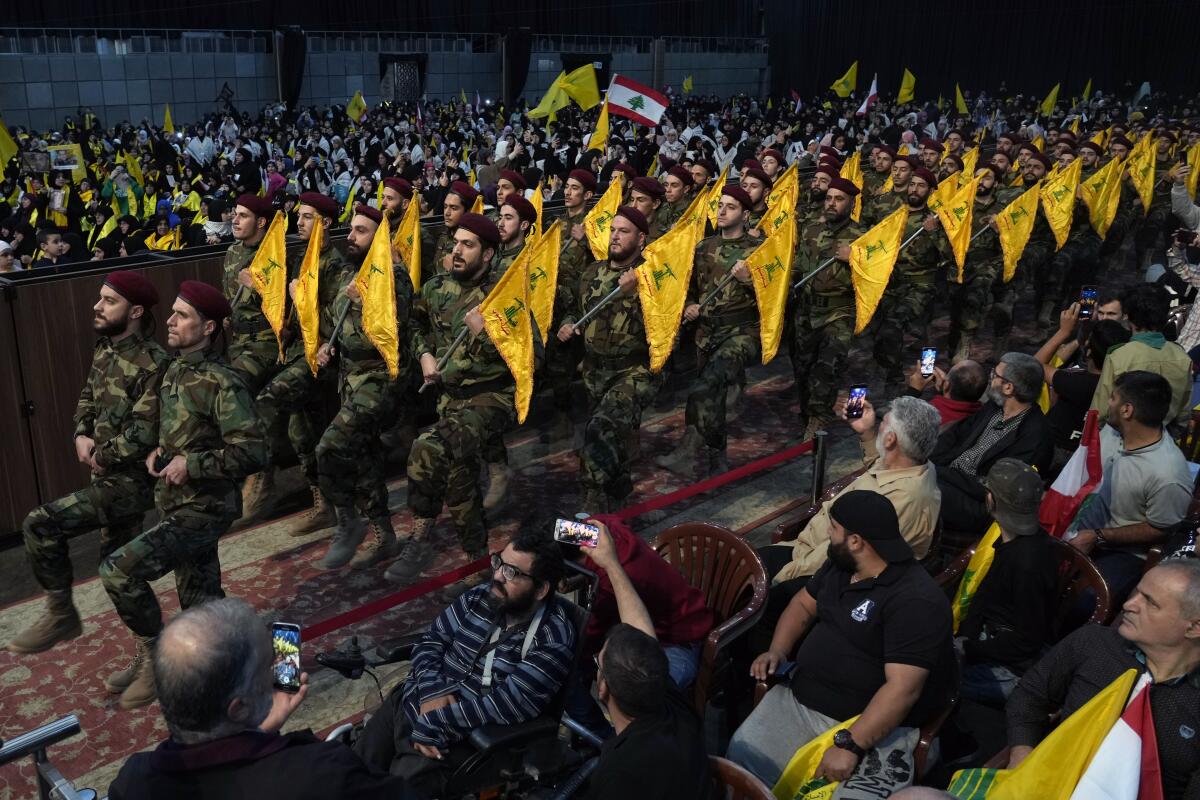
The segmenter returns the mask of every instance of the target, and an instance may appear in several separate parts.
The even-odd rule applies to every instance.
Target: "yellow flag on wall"
[[[419,216],[420,212],[420,201],[415,192],[397,228],[396,234],[391,243],[397,254],[406,267],[415,292],[420,290],[421,282],[421,236]]]
[[[301,332],[306,360],[313,375],[317,376],[318,368],[316,357],[320,344],[319,271],[320,254],[323,243],[325,226],[318,221],[314,225],[300,269],[293,300],[296,316]]]
[[[395,278],[393,270],[392,245],[388,220],[385,215],[374,236],[366,258],[355,279],[355,283],[361,296],[362,325],[364,332],[386,363],[390,377],[395,378],[399,376],[399,348],[395,291]]]
[[[999,229],[999,238],[1003,253],[1003,279],[1005,283],[1011,281],[1020,258],[1028,242],[1035,222],[1040,193],[1040,184],[1035,184],[1015,199],[997,215],[996,222]]]
[[[261,310],[276,335],[281,359],[283,356],[283,348],[281,335],[286,307],[287,289],[286,246],[285,240],[287,220],[283,212],[277,212],[254,256],[249,268],[254,287],[262,299]]]
[[[763,364],[769,363],[777,353],[786,321],[786,307],[791,283],[790,279],[795,251],[796,225],[782,225],[776,227],[758,247],[745,258],[751,277],[760,317],[760,336]]]
[[[480,306],[486,332],[508,367],[516,384],[514,403],[519,424],[526,420],[533,388],[534,368],[533,318],[530,310],[530,294],[528,271],[513,263]]]
[[[624,173],[614,171],[609,186],[585,217],[584,225],[590,248],[596,260],[608,259],[610,239],[610,223],[620,205]]]
[[[851,244],[850,269],[856,304],[856,319],[855,334],[861,333],[873,317],[888,283],[898,256],[909,213],[908,204],[903,204]]]

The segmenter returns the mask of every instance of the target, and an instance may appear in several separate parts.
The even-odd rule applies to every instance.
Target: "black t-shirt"
[[[952,642],[952,614],[948,599],[920,565],[912,560],[890,565],[878,577],[850,584],[851,575],[826,562],[804,588],[816,599],[818,619],[800,645],[791,686],[798,703],[842,722],[862,712],[885,681],[885,663],[907,664],[930,670],[920,696],[901,725],[918,726],[945,706],[957,685],[957,665]]]
[[[1094,393],[1099,381],[1099,375],[1090,373],[1086,370],[1068,370],[1060,369],[1055,372],[1052,382],[1052,387],[1057,396],[1057,400],[1047,413],[1046,418],[1052,430],[1056,447],[1073,450],[1078,446],[1080,433]]]

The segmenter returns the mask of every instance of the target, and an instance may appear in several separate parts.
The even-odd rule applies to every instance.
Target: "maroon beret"
[[[591,171],[584,169],[574,169],[568,175],[568,179],[574,179],[582,186],[585,191],[595,192],[598,187],[596,176]]]
[[[1036,160],[1043,164],[1047,171],[1053,169],[1053,163],[1049,158],[1039,151],[1035,150],[1030,157],[1031,160]]]
[[[339,216],[339,207],[335,200],[327,196],[317,192],[304,192],[299,197],[299,203],[314,208],[320,215],[336,220]]]
[[[919,156],[915,155],[908,155],[904,156],[898,156],[893,163],[901,162],[902,161],[907,163],[913,171],[915,170],[924,166],[924,165]]]
[[[746,210],[753,210],[754,203],[749,194],[744,190],[738,186],[730,184],[724,187],[722,191],[722,196],[727,195],[738,201]]]
[[[856,185],[849,180],[839,176],[831,180],[830,189],[836,189],[846,194],[852,199],[861,193]]]
[[[665,195],[665,190],[661,183],[655,179],[647,177],[636,177],[632,183],[632,190],[636,191],[654,198],[661,198]]]
[[[449,189],[450,193],[456,194],[462,201],[468,210],[472,207],[480,193],[464,181],[453,181]]]
[[[195,280],[188,280],[181,283],[178,292],[178,297],[191,305],[207,319],[220,323],[232,313],[230,304],[222,292],[209,284]]]
[[[1019,142],[1017,147],[1018,153],[1023,149],[1032,153],[1041,153],[1038,147],[1030,142],[1026,141]]]
[[[123,270],[109,273],[103,282],[133,305],[140,305],[148,308],[155,305],[159,302],[158,293],[154,286],[145,276],[138,272]]]
[[[635,179],[639,177],[636,169],[630,164],[626,162],[618,162],[613,165],[613,172],[621,172],[625,174],[629,180]]]
[[[1168,130],[1161,130],[1156,133],[1156,138],[1165,138],[1173,143],[1177,143],[1178,139],[1175,134]]]
[[[831,146],[824,145],[819,147],[819,155],[829,156],[836,159],[840,159],[838,152]]]
[[[840,177],[840,175],[837,168],[827,164],[823,164],[816,169],[814,175],[818,173],[827,175],[831,178],[835,178]]]
[[[1076,136],[1069,130],[1064,130],[1059,133],[1056,143],[1064,141],[1074,144],[1077,140]]]
[[[507,197],[502,205],[506,205],[512,208],[517,214],[520,219],[532,223],[536,222],[537,216],[537,212],[532,203],[519,194],[514,193],[510,193]]]
[[[239,196],[236,201],[236,205],[243,206],[256,216],[262,218],[268,218],[273,216],[275,210],[270,199],[266,197],[247,193]]]
[[[964,169],[965,165],[962,159],[958,156],[954,154],[949,154],[942,158],[943,162],[948,161],[956,165],[959,170]]]
[[[500,232],[494,223],[484,215],[467,212],[459,220],[458,227],[475,234],[484,244],[494,247],[500,243]]]
[[[1078,150],[1088,149],[1091,150],[1099,156],[1104,156],[1104,148],[1099,144],[1089,140],[1079,145]]]
[[[976,171],[976,175],[985,170],[992,172],[994,177],[997,182],[1002,182],[1005,177],[1005,173],[997,166],[990,163],[977,165]]]
[[[920,140],[920,147],[927,149],[934,150],[940,153],[944,150],[943,145],[933,138],[925,137]]]
[[[505,169],[500,171],[498,180],[506,180],[510,182],[517,191],[524,192],[527,188],[526,182],[520,174],[512,170]]]
[[[830,166],[836,169],[841,169],[841,162],[835,157],[824,155],[819,156],[818,164],[821,166]]]
[[[693,187],[695,182],[689,170],[682,166],[678,165],[671,167],[667,173],[679,179],[685,187]]]
[[[938,184],[938,180],[932,171],[924,167],[913,169],[912,174],[912,178],[920,178],[925,181],[930,188],[936,188]]]
[[[880,153],[886,154],[894,160],[897,155],[897,150],[888,145],[884,144],[881,144],[877,146]]]
[[[703,168],[711,176],[717,175],[718,170],[717,165],[711,160],[704,158],[700,158],[695,161],[694,164]]]
[[[756,169],[761,170],[761,163],[758,159],[752,158],[747,158],[742,163],[741,167],[742,171],[749,169]]]
[[[353,210],[354,215],[362,215],[372,220],[377,224],[381,224],[383,220],[383,215],[381,211],[365,204],[356,204]]]
[[[1133,144],[1126,136],[1115,136],[1109,143],[1109,145],[1117,144],[1125,146],[1128,149],[1132,149]]]
[[[638,209],[628,206],[620,206],[616,212],[616,216],[620,216],[624,217],[634,224],[636,228],[644,234],[649,235],[649,225],[644,215]]]
[[[410,182],[404,179],[395,177],[386,177],[382,182],[385,188],[389,188],[397,192],[403,199],[411,199],[413,195],[413,188]]]
[[[743,176],[753,178],[761,182],[766,190],[770,190],[773,185],[771,178],[763,171],[760,169],[751,168],[743,170]]]
[[[759,157],[760,161],[767,157],[773,157],[781,165],[785,163],[784,156],[777,150],[773,148],[768,148],[759,153]]]

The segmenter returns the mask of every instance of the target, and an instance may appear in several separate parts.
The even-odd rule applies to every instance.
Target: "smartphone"
[[[920,374],[924,377],[929,377],[933,375],[936,367],[937,348],[931,347],[924,347],[921,352],[920,369]]]
[[[165,453],[161,453],[156,456],[154,466],[155,471],[161,473],[170,463],[173,458]]]
[[[559,542],[584,547],[594,548],[597,544],[600,531],[598,527],[581,522],[561,519],[556,520],[554,532],[554,539]]]
[[[300,656],[301,634],[300,626],[292,623],[277,622],[272,624],[273,658],[272,670],[275,688],[289,692],[297,692],[300,687]]]
[[[1079,313],[1078,318],[1081,320],[1091,319],[1093,317],[1097,300],[1098,291],[1096,286],[1082,286],[1079,298]]]
[[[857,419],[862,417],[864,412],[864,405],[867,395],[867,385],[863,384],[856,384],[851,386],[848,400],[846,406],[846,415],[848,419]]]

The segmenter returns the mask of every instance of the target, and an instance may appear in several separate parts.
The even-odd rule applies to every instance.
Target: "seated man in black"
[[[800,641],[790,685],[775,685],[735,733],[726,756],[758,776],[768,787],[775,784],[797,749],[856,715],[859,720],[837,731],[833,746],[826,750],[814,776],[845,782],[843,792],[860,786],[883,797],[912,783],[916,776],[913,755],[919,736],[918,727],[946,707],[954,691],[958,671],[952,645],[952,616],[948,599],[913,556],[911,548],[900,534],[896,512],[888,498],[870,491],[854,491],[841,495],[831,506],[829,560],[794,597],[779,621],[769,650],[755,660],[750,673],[760,681],[775,673]]]
[[[365,726],[354,748],[370,768],[409,776],[436,796],[447,773],[472,753],[468,746],[454,747],[477,727],[489,724],[513,725],[535,718],[546,710],[569,675],[577,634],[568,604],[554,593],[565,569],[557,544],[548,536],[526,532],[515,537],[500,554],[492,554],[492,580],[466,591],[440,615],[415,648],[407,681],[395,689]]]
[[[993,369],[985,403],[979,411],[950,428],[941,435],[930,460],[937,468],[939,488],[942,494],[941,517],[943,523],[942,552],[951,558],[972,545],[985,533],[992,520],[985,503],[986,491],[982,481],[994,463],[1001,457],[1015,458],[1036,468],[1041,475],[1046,475],[1053,457],[1053,437],[1037,400],[1044,382],[1042,365],[1027,354],[1012,352],[1005,354]]]

